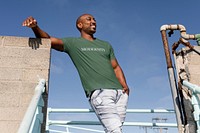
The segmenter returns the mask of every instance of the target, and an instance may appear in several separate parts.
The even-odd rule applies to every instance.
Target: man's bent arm
[[[112,59],[111,62],[111,64],[113,68],[117,78],[118,78],[119,81],[123,88],[123,91],[129,95],[129,90],[130,92],[128,85],[127,85],[125,77],[123,72],[121,68],[116,59]]]
[[[48,34],[42,30],[40,29],[38,25],[34,26],[36,27],[31,27],[34,33],[37,38],[52,38],[48,35],[50,34]]]
[[[28,17],[23,23],[22,25],[28,27],[32,29],[34,33],[37,38],[49,38],[51,41],[51,48],[52,48],[59,51],[63,51],[64,49],[62,40],[54,37],[52,37],[47,33],[40,29],[41,28],[37,25],[37,21],[32,17]]]

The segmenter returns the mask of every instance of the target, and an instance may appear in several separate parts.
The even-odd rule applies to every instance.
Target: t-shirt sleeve
[[[73,38],[69,38],[71,37],[67,38],[61,38],[61,39],[63,42],[64,48],[64,52],[69,53],[70,48],[73,42]]]
[[[111,60],[116,58],[114,52],[114,50],[110,44],[110,60]]]

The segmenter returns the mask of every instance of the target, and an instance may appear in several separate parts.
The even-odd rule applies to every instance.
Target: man
[[[75,38],[63,38],[61,39],[50,36],[45,32],[39,28],[36,21],[33,17],[29,17],[23,22],[23,26],[31,27],[37,38],[49,38],[51,41],[51,47],[56,50],[68,53],[77,69],[80,76],[83,87],[91,105],[104,128],[106,133],[123,133],[121,128],[125,118],[128,98],[129,93],[129,89],[124,76],[123,72],[114,55],[113,49],[109,43],[101,40],[94,37],[94,33],[96,32],[96,20],[92,15],[88,14],[83,14],[77,19],[76,24],[77,29],[80,31],[81,37]]]

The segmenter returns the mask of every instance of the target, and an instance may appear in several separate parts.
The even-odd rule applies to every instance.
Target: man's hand
[[[25,20],[24,21],[22,24],[22,26],[27,26],[25,27],[33,28],[37,26],[37,22],[36,19],[35,19],[31,16],[29,17]]]
[[[126,93],[128,96],[130,92],[130,89],[128,88],[123,88],[123,93]]]

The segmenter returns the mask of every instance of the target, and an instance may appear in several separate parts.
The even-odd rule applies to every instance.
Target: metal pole
[[[183,116],[182,116],[180,104],[180,100],[178,96],[177,88],[175,78],[174,72],[172,64],[172,60],[171,59],[169,47],[167,38],[166,33],[166,31],[164,30],[161,31],[162,38],[164,49],[167,65],[169,79],[171,90],[173,100],[174,108],[175,109],[177,122],[179,133],[182,133],[183,131],[182,121]]]
[[[45,133],[49,133],[49,114],[50,116],[49,112],[49,108],[47,108],[46,123],[46,126]]]
[[[166,127],[177,128],[177,124],[175,123],[163,123],[147,122],[124,122],[123,126],[137,126],[152,127]],[[64,125],[100,125],[102,124],[98,121],[72,121],[56,120],[51,120],[50,119],[49,124],[52,125],[56,126],[61,125],[59,126]]]
[[[73,109],[57,108],[48,108],[48,114],[51,113],[92,113],[95,112],[91,109]],[[130,113],[175,113],[174,109],[127,109],[127,111],[125,112]]]

